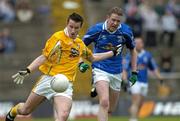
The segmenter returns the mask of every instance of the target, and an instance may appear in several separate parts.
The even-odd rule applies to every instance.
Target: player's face
[[[115,31],[118,27],[120,23],[120,16],[116,14],[111,14],[111,15],[107,17],[107,27],[110,32],[111,32]]]
[[[139,53],[144,47],[144,44],[142,39],[141,38],[137,38],[135,39],[136,45],[136,49]]]
[[[70,38],[75,39],[77,36],[81,28],[81,22],[76,22],[70,19],[67,25],[67,27],[68,33]]]

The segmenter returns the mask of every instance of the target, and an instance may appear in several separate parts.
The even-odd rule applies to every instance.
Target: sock
[[[139,121],[135,118],[130,118],[129,121]]]
[[[16,116],[18,113],[17,108],[18,110],[19,104],[18,104],[12,108],[10,114],[11,116],[16,117]]]

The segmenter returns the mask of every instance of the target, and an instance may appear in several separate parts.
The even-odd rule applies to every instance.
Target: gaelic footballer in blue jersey
[[[134,39],[133,34],[131,28],[127,25],[121,22],[123,14],[123,12],[120,8],[116,7],[114,7],[108,12],[106,21],[101,23],[99,23],[89,28],[83,39],[84,43],[88,46],[89,44],[94,43],[94,47],[93,52],[96,53],[106,52],[112,50],[117,46],[121,46],[120,50],[121,50],[119,55],[115,57],[116,56],[97,62],[93,62],[92,66],[93,82],[94,87],[92,93],[90,94],[95,94],[91,96],[96,96],[96,92],[96,90],[99,97],[99,102],[100,104],[98,116],[98,120],[103,121],[107,121],[108,119],[108,113],[111,113],[115,108],[117,104],[119,97],[119,93],[121,85],[121,74],[123,69],[122,66],[122,51],[125,45],[129,50],[130,50],[132,58],[131,57],[132,66],[132,70],[134,73],[134,78],[132,78],[132,82],[135,82],[137,78],[136,67],[136,61],[137,55],[136,55]]]
[[[137,38],[135,39],[136,45],[136,49],[138,53],[137,60],[138,79],[138,80],[130,89],[132,96],[132,104],[130,108],[130,112],[131,118],[130,116],[130,121],[137,121],[137,116],[138,112],[143,100],[144,96],[146,96],[148,91],[148,70],[152,71],[162,83],[162,78],[158,70],[158,69],[157,65],[150,52],[146,51],[144,48],[144,44],[142,38]],[[123,66],[124,64],[123,71],[123,80],[128,80],[128,76],[132,76],[131,75],[129,72],[131,71],[131,65],[130,61],[131,59],[131,55],[129,54],[128,53],[124,59]]]

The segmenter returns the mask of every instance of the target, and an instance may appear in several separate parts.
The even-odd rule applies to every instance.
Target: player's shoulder
[[[149,57],[152,57],[152,53],[146,50],[144,50],[144,54]]]
[[[54,37],[58,38],[64,35],[64,31],[62,30],[60,31],[58,31],[53,34]]]
[[[121,23],[119,29],[124,32],[129,33],[133,32],[132,31],[132,28],[128,25],[125,23]]]
[[[94,25],[93,25],[89,28],[89,32],[90,31],[94,33],[101,32],[103,29],[103,23],[98,23]]]

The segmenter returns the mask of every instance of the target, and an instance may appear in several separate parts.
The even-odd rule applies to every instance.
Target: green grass
[[[151,117],[147,118],[139,119],[139,121],[180,121],[180,117]],[[113,117],[108,120],[110,121],[128,121],[128,118],[126,117]],[[75,120],[69,120],[72,121],[98,121],[94,118],[83,118]],[[33,121],[55,121],[52,119],[32,119],[34,120],[30,120]],[[15,121],[19,121],[21,120],[17,120]]]

